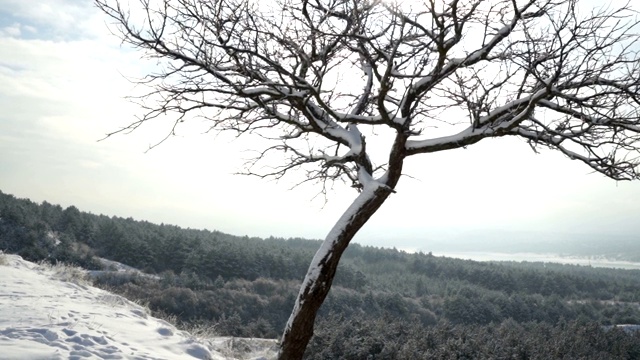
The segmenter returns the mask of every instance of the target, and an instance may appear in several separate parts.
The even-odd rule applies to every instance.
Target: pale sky
[[[106,27],[106,19],[89,0],[0,0],[0,190],[17,196],[69,206],[74,205],[84,211],[221,231],[237,235],[323,238],[357,193],[347,186],[335,189],[325,205],[322,196],[313,200],[319,188],[309,185],[290,189],[299,177],[276,183],[234,174],[250,154],[242,151],[256,139],[247,138],[235,141],[230,137],[202,134],[204,126],[198,123],[151,151],[144,151],[164,135],[162,126],[145,126],[130,135],[120,135],[98,142],[106,134],[131,121],[140,111],[123,97],[139,92],[126,78],[140,76],[151,68],[135,51],[122,46]],[[485,140],[466,149],[409,158],[405,172],[414,178],[404,177],[395,193],[356,238],[359,243],[407,248],[416,245],[417,240],[440,237],[457,232],[472,233],[476,231],[633,234],[640,232],[640,183],[615,182],[593,173],[586,166],[549,151],[535,155],[525,142],[517,139]]]

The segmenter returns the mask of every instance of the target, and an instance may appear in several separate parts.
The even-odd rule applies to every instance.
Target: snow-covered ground
[[[198,339],[188,333],[180,331],[165,321],[150,316],[146,309],[119,296],[91,286],[83,282],[79,270],[70,268],[42,266],[26,261],[17,255],[0,255],[0,360],[37,359],[134,359],[138,360],[157,359],[270,359],[275,357],[275,340],[226,338]]]

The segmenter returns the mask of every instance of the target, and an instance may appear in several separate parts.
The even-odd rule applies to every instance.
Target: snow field
[[[178,330],[166,321],[150,316],[148,310],[119,296],[91,286],[85,281],[79,269],[67,267],[43,266],[31,263],[15,255],[0,255],[0,360],[68,359],[72,360],[91,359],[171,360],[188,359],[216,360],[221,359],[269,359],[275,356],[274,340],[221,338],[199,339],[186,332]]]

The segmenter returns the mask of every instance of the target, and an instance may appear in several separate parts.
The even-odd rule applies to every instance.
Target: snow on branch
[[[578,0],[548,0],[456,1],[449,4],[428,3],[421,6],[387,2],[282,0],[266,4],[248,0],[227,0],[215,2],[160,0],[156,2],[139,1],[145,20],[133,19],[117,0],[96,0],[96,4],[116,23],[112,26],[127,44],[145,50],[148,57],[162,60],[162,69],[142,80],[153,90],[139,99],[147,112],[129,126],[111,134],[131,131],[146,122],[173,113],[176,117],[168,136],[178,132],[182,122],[196,116],[211,120],[213,131],[235,131],[238,135],[253,134],[282,143],[268,147],[251,165],[267,159],[266,153],[285,153],[285,163],[276,171],[256,172],[257,165],[247,172],[261,176],[281,176],[296,167],[319,166],[310,178],[358,182],[358,171],[362,168],[372,176],[375,168],[392,168],[390,157],[375,165],[366,150],[365,137],[377,132],[370,129],[381,126],[401,134],[388,150],[405,149],[398,157],[466,146],[488,137],[513,135],[511,130],[545,122],[544,131],[570,120],[572,139],[594,135],[588,130],[577,130],[575,122],[582,122],[586,127],[636,133],[639,125],[631,109],[638,106],[638,56],[633,47],[638,35],[632,12],[626,7],[577,12]],[[454,134],[430,136],[432,127],[456,129]],[[320,142],[324,148],[309,145]],[[358,125],[367,129],[365,136]],[[331,175],[324,170],[334,168]]]

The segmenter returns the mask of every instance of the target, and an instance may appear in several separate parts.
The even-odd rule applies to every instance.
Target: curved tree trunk
[[[341,217],[329,234],[316,254],[311,263],[283,335],[280,346],[279,359],[301,359],[308,344],[313,334],[313,328],[317,312],[329,292],[340,258],[352,239],[359,230],[380,207],[392,191],[389,187],[379,185],[371,185],[370,188],[365,188]]]
[[[363,190],[341,217],[329,233],[311,262],[283,334],[278,355],[278,360],[297,360],[302,359],[306,348],[313,334],[316,315],[331,287],[340,260],[342,255],[355,235],[379,208],[394,190],[401,176],[404,161],[407,136],[406,132],[398,132],[391,150],[388,163],[389,167],[383,181],[372,181],[363,183]]]

